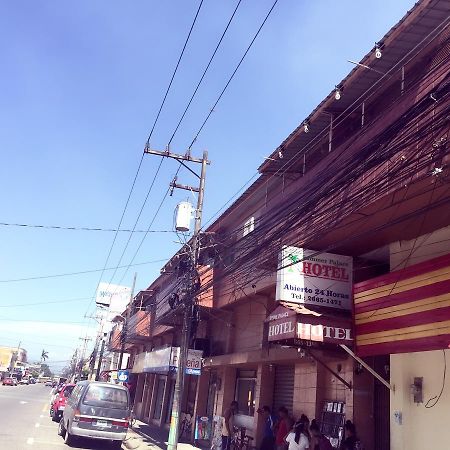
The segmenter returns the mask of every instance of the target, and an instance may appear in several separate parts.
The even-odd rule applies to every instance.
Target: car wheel
[[[63,437],[64,439],[66,432],[66,431],[64,427],[63,421],[62,417],[59,423],[58,430],[58,435]]]
[[[69,446],[69,447],[73,445],[74,441],[74,436],[70,434],[68,430],[65,430],[65,434],[64,439],[65,444]]]
[[[115,449],[119,450],[122,449],[122,441],[120,440],[114,440],[112,444],[112,448]]]
[[[54,415],[54,410],[53,405],[50,409],[50,415],[53,419]]]
[[[62,418],[59,412],[53,410],[51,415],[52,421],[57,422],[59,421],[59,423],[61,418]]]

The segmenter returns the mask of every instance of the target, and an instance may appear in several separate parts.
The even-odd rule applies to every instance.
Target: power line
[[[54,229],[58,230],[81,231],[111,232],[143,233],[147,232],[145,230],[111,228],[91,227],[66,226],[54,225],[29,224],[23,223],[14,223],[0,222],[0,226],[9,227],[38,228],[36,229]],[[154,230],[150,233],[174,233],[174,230]]]
[[[121,285],[122,282],[135,259],[147,236],[147,232],[142,238],[130,262],[126,267],[126,269],[119,282],[118,285]],[[170,191],[170,186],[165,193],[152,219],[148,227],[148,231],[150,232],[150,230],[164,203]]]
[[[16,304],[0,305],[0,308],[24,307],[28,307],[36,305],[54,304],[65,303],[80,301],[88,300],[92,297],[85,297],[81,298],[78,298],[62,300],[45,301],[41,302],[35,302],[20,304]]]
[[[146,204],[154,185],[164,160],[162,157],[158,166],[152,181],[150,185],[143,203],[136,219],[131,233],[130,233],[127,241],[121,255],[108,284],[107,291],[114,278],[121,263],[125,253],[128,247],[133,236],[133,233],[139,221]],[[144,230],[145,236],[148,234]],[[147,231],[150,232],[150,230]]]
[[[240,5],[242,0],[239,0],[220,38],[214,50],[204,71],[185,109],[181,116],[177,125],[171,136],[171,137],[168,143],[168,148],[173,140],[187,112],[193,100],[196,95],[199,88],[202,83],[205,76],[224,38],[229,28]]]
[[[150,140],[155,128],[160,116],[161,112],[166,100],[174,79],[178,69],[188,43],[192,32],[196,22],[201,8],[204,0],[201,0],[192,23],[186,39],[183,46],[181,53],[179,57],[168,86],[157,114],[148,138],[147,141],[147,145],[150,145]]]
[[[200,2],[186,38],[181,52],[167,88],[154,122],[148,137],[146,147],[148,147],[152,136],[168,95],[177,72],[186,48],[191,36],[194,27],[201,9],[204,0],[201,0]],[[139,218],[148,196],[150,192],[149,191],[139,214]],[[98,285],[99,285],[103,276],[103,271],[97,284],[96,291],[97,292]],[[144,239],[140,242],[142,243],[145,238],[150,231],[149,228],[144,235]],[[129,243],[129,239],[126,246],[126,247],[121,257],[122,258]],[[111,254],[112,247],[111,248],[107,260],[108,261]],[[141,164],[143,158],[146,153],[143,153],[141,159]],[[110,285],[115,273],[114,274],[109,283]],[[157,172],[158,172],[163,160],[161,162]],[[116,235],[113,244],[114,245],[117,235]],[[93,295],[92,301],[94,300],[95,294]],[[117,264],[120,265],[120,262]],[[107,264],[106,262],[105,268]]]
[[[46,320],[26,319],[15,319],[9,318],[2,316],[0,316],[0,321],[13,322],[26,322],[41,323],[62,324],[82,324],[85,322],[81,321],[50,321]]]
[[[234,77],[239,68],[253,45],[259,34],[272,12],[279,0],[275,0],[275,1],[265,17],[250,43],[244,53],[234,70],[227,82],[225,86],[219,95],[216,101],[210,110],[188,148],[192,148],[193,144],[197,141],[198,137],[212,114],[215,108],[221,99]]]
[[[4,283],[19,282],[35,280],[54,278],[64,277],[69,276],[73,276],[85,274],[100,272],[103,270],[106,271],[114,270],[118,267],[111,267],[104,269],[94,269],[81,271],[71,272],[56,274],[37,276],[21,278],[0,280],[0,283]],[[136,266],[145,265],[163,262],[167,262],[168,258],[164,258],[166,259],[161,259],[132,264],[129,266]],[[128,267],[128,265],[122,265],[117,268],[123,268]]]

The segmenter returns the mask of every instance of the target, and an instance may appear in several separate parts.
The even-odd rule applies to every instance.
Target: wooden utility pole
[[[176,450],[178,445],[180,424],[181,406],[184,391],[185,379],[185,372],[186,364],[190,342],[191,326],[193,317],[195,302],[195,291],[194,286],[189,285],[186,290],[188,294],[186,296],[179,307],[183,309],[183,321],[180,350],[177,367],[177,372],[169,434],[168,445],[167,450]],[[201,229],[203,206],[206,172],[206,168],[209,163],[207,151],[204,151],[202,159],[195,158],[191,157],[190,152],[184,155],[180,155],[172,153],[168,149],[164,152],[152,150],[146,148],[144,153],[171,158],[176,160],[199,179],[199,183],[198,187],[193,187],[177,183],[177,178],[174,179],[170,185],[174,189],[183,189],[198,193],[197,204],[195,214],[195,218],[194,233],[192,239],[192,244],[191,259],[192,265],[191,269],[194,273],[197,268],[200,246],[199,238]],[[186,162],[197,163],[201,164],[201,173],[199,175],[186,164]],[[193,284],[196,276],[187,276],[188,284]]]

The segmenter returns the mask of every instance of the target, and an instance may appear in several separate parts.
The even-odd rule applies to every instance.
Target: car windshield
[[[114,387],[91,385],[86,393],[85,398],[84,396],[83,404],[91,406],[102,406],[110,408],[119,409],[126,409],[128,406],[128,397],[126,391],[123,389],[119,389]]]

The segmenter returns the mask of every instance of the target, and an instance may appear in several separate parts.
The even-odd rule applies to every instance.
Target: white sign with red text
[[[316,251],[290,246],[284,246],[280,254],[277,275],[276,300],[280,301],[348,310],[352,309],[352,284],[353,264],[352,257],[328,253],[320,253]]]

